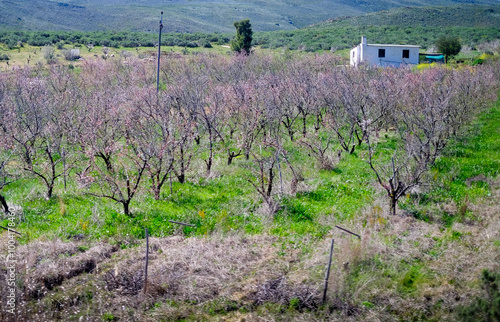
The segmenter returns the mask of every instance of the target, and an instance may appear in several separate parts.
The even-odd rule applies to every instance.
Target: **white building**
[[[357,66],[360,64],[367,64],[371,66],[390,66],[397,67],[410,64],[418,64],[419,60],[419,50],[420,46],[408,45],[375,44],[367,44],[367,40],[366,37],[362,37],[361,43],[350,51],[350,66]]]

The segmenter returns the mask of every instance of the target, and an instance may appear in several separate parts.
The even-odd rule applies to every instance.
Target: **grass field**
[[[0,44],[0,54],[5,54],[9,56],[9,61],[0,61],[0,68],[9,69],[15,66],[24,66],[28,65],[33,66],[37,64],[47,64],[47,60],[45,59],[42,51],[43,47],[26,45],[16,49],[9,49]],[[70,45],[66,45],[61,49],[55,49],[56,61],[67,65],[71,64],[78,65],[81,60],[71,61],[66,60],[62,52],[63,50],[74,49],[79,49],[80,55],[83,60],[88,59],[92,59],[103,56],[103,46],[95,46],[89,51],[86,46],[77,47]],[[126,57],[129,55],[137,57],[148,58],[155,60],[157,59],[157,49],[149,47],[140,47],[132,48],[125,47],[117,49],[115,48],[110,48],[108,57]],[[190,54],[200,52],[209,52],[215,54],[226,54],[232,51],[226,46],[213,44],[211,48],[189,48],[174,46],[162,46],[162,53],[167,54],[172,52]]]

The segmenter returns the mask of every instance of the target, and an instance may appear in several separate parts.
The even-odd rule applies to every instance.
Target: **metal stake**
[[[169,220],[169,222],[181,225],[193,227],[196,227],[196,225],[189,224],[181,222],[173,221],[174,220]]]
[[[346,232],[358,237],[360,240],[361,238],[361,236],[348,230],[337,225],[335,227]]]

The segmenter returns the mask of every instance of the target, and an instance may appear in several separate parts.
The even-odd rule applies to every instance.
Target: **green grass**
[[[430,214],[434,213],[445,227],[450,227],[456,222],[474,221],[478,219],[469,208],[469,203],[491,195],[490,183],[500,174],[500,103],[497,102],[494,107],[483,112],[475,122],[462,134],[449,143],[442,157],[438,159],[431,172],[432,189],[420,195],[415,196],[400,204],[405,209],[420,219],[428,220],[432,219]],[[435,205],[442,203],[453,203],[457,205],[457,211],[453,213],[444,212],[436,213]],[[478,181],[468,180],[476,177]]]
[[[455,202],[460,203],[467,197],[474,200],[478,197],[489,195],[489,186],[488,182],[480,181],[467,184],[467,180],[482,174],[488,178],[495,178],[500,172],[500,109],[498,105],[494,108],[480,116],[479,120],[472,126],[468,134],[456,139],[456,141],[451,143],[444,156],[438,160],[434,169],[437,176],[436,180],[442,182],[438,189],[430,193],[430,198],[452,198]]]
[[[144,237],[144,228],[148,228],[151,235],[161,237],[180,232],[187,235],[203,235],[218,231],[225,233],[237,231],[249,234],[269,233],[279,236],[310,235],[320,239],[333,227],[319,224],[320,219],[328,217],[340,222],[354,219],[375,198],[374,177],[365,161],[356,155],[346,155],[333,171],[319,171],[306,166],[312,164],[303,151],[295,148],[290,156],[294,163],[304,165],[305,184],[315,188],[299,192],[294,196],[282,196],[281,207],[270,223],[265,216],[258,213],[260,202],[257,194],[246,180],[250,174],[245,160],[238,158],[233,166],[219,169],[222,175],[214,179],[201,179],[197,182],[173,183],[173,192],[171,196],[168,186],[164,188],[161,200],[154,200],[145,189],[132,203],[132,218],[122,214],[121,205],[106,199],[97,198],[80,192],[70,183],[66,192],[59,180],[56,190],[56,196],[49,200],[43,199],[43,186],[36,180],[20,180],[6,187],[3,192],[9,202],[22,207],[22,220],[17,224],[17,229],[30,235],[23,240],[41,238],[70,238],[81,233],[91,240],[130,240]],[[483,174],[490,179],[496,177],[500,171],[500,106],[497,105],[480,116],[467,133],[454,140],[432,170],[434,188],[416,198],[410,198],[399,204],[402,208],[423,220],[439,219],[447,227],[452,227],[453,222],[477,219],[466,204],[480,197],[489,196],[490,188],[488,182],[474,182],[467,186],[466,179]],[[435,205],[453,201],[458,205],[457,213],[436,213]],[[197,227],[179,227],[168,220],[180,221],[192,224]],[[390,138],[385,144],[388,151],[393,147]],[[359,150],[361,156],[367,151]],[[279,184],[274,191],[279,192]]]
[[[178,233],[201,236],[218,231],[223,233],[240,232],[247,234],[268,233],[279,236],[309,235],[320,240],[332,227],[319,223],[322,218],[329,217],[339,221],[351,220],[373,201],[374,191],[369,184],[373,178],[368,165],[355,155],[346,155],[334,171],[317,171],[303,150],[287,147],[293,163],[304,167],[305,185],[314,187],[291,196],[279,194],[279,183],[275,185],[276,200],[280,200],[281,208],[275,216],[264,215],[259,212],[261,202],[258,195],[246,179],[252,176],[250,164],[242,158],[237,159],[232,166],[220,166],[220,176],[212,179],[201,178],[182,184],[174,181],[172,196],[167,183],[159,200],[154,200],[144,185],[140,194],[131,204],[132,217],[123,215],[121,205],[107,199],[97,198],[78,190],[70,180],[67,191],[63,189],[62,180],[58,181],[54,197],[49,200],[43,199],[44,189],[39,181],[32,179],[19,180],[5,188],[3,192],[8,201],[22,208],[22,218],[16,228],[25,234],[24,242],[42,237],[70,239],[82,233],[88,240],[104,240],[125,244],[144,237],[144,229],[148,228],[150,236],[163,237]],[[196,227],[181,226],[169,222],[171,220],[192,224]],[[288,166],[282,162],[282,170],[286,172]],[[290,182],[285,175],[285,189]]]

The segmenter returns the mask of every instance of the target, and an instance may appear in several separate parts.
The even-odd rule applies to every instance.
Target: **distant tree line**
[[[490,27],[447,27],[443,28],[415,26],[410,27],[392,26],[337,26],[319,25],[297,30],[288,31],[254,32],[252,36],[252,46],[259,46],[273,49],[286,47],[292,50],[302,50],[312,52],[323,50],[340,50],[350,48],[358,44],[361,35],[367,36],[370,42],[377,43],[408,44],[420,45],[425,49],[433,47],[438,39],[444,35],[458,37],[464,45],[474,48],[479,45],[487,42],[491,42],[500,38],[500,28]],[[65,44],[83,46],[91,43],[96,46],[117,47],[136,47],[140,46],[153,47],[157,44],[157,35],[152,33],[128,32],[90,32],[68,31],[50,31],[46,32],[32,31],[0,31],[0,43],[4,43],[10,48],[15,48],[21,44],[27,44],[35,46],[42,46],[49,45],[61,47]],[[211,47],[211,44],[229,45],[235,34],[207,33],[165,33],[162,38],[162,45],[188,47]]]
[[[128,32],[91,32],[69,31],[48,31],[44,32],[34,31],[0,31],[0,43],[4,43],[11,49],[23,44],[35,46],[61,46],[68,44],[80,46],[84,46],[91,43],[96,46],[103,46],[116,48],[121,47],[153,47],[157,45],[158,41],[157,35],[152,33]],[[171,46],[192,47],[210,47],[211,43],[224,44],[229,43],[232,35],[221,34],[217,33],[168,33],[163,35],[162,40],[162,45]]]
[[[333,27],[320,25],[291,31],[259,32],[254,34],[254,45],[259,45],[263,47],[272,49],[286,47],[292,50],[302,50],[312,52],[323,50],[339,50],[351,48],[359,44],[361,35],[367,36],[370,43],[403,44],[418,45],[425,49],[434,47],[437,39],[444,35],[454,36],[461,39],[462,44],[466,45],[473,48],[483,43],[493,41],[500,38],[500,28],[490,27],[480,27],[476,28],[468,27],[447,27],[443,28],[435,27],[409,26],[405,27],[397,26],[337,26]]]

